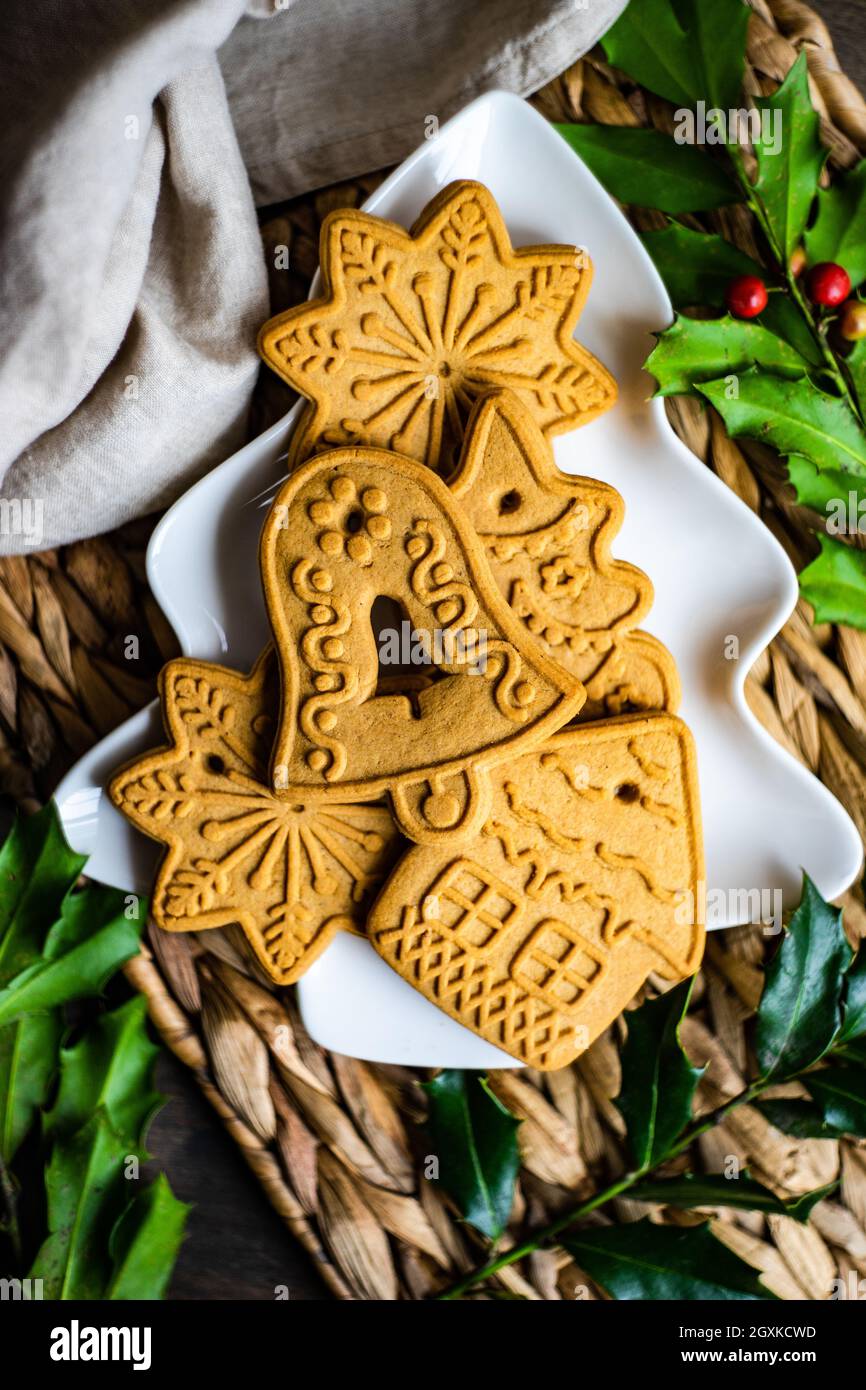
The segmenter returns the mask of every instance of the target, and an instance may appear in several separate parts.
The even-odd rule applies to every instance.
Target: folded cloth
[[[45,548],[97,533],[167,504],[244,441],[249,402],[257,371],[255,332],[268,313],[267,280],[254,208],[397,161],[475,94],[499,86],[527,95],[573,61],[612,24],[624,0],[276,0],[153,0],[5,0],[4,78],[0,88],[0,178],[5,194],[0,244],[0,553]]]

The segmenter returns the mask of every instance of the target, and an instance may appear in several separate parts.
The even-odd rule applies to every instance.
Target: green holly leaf
[[[838,1039],[839,1044],[850,1043],[860,1039],[866,1039],[866,949],[861,944],[860,948],[847,973],[845,993],[843,1003],[843,1017]]]
[[[807,1221],[813,1207],[835,1190],[836,1182],[791,1199],[783,1200],[744,1171],[736,1178],[727,1178],[720,1174],[705,1175],[686,1173],[670,1178],[644,1179],[629,1190],[630,1199],[688,1208],[705,1207],[727,1207],[787,1215],[801,1222]]]
[[[164,1099],[153,1087],[154,1070],[160,1050],[147,1035],[147,1000],[142,996],[136,996],[120,1007],[99,1017],[73,1046],[63,1049],[60,1055],[60,1082],[55,1103],[45,1118],[45,1133],[49,1138],[60,1132],[70,1133],[84,1125],[90,1116],[101,1108],[117,1133],[134,1146],[141,1142],[147,1126]]]
[[[742,81],[748,11],[739,0],[717,0],[712,6],[695,0],[645,0],[629,5],[601,41],[609,61],[650,90],[680,106],[691,106],[697,99],[705,99],[710,106],[735,106]]]
[[[101,1299],[111,1274],[109,1243],[114,1223],[129,1201],[129,1185],[124,1176],[124,1161],[133,1156],[127,1137],[118,1134],[103,1110],[98,1111],[77,1132],[56,1136],[45,1176],[49,1234],[40,1249],[29,1275],[44,1280],[46,1297],[50,1299]]]
[[[669,0],[644,0],[639,4],[628,4],[619,18],[601,39],[607,59],[651,91],[679,105],[692,105],[695,60],[690,48],[690,41]]]
[[[758,169],[755,191],[763,205],[781,257],[787,262],[802,238],[827,154],[819,139],[819,119],[812,106],[808,88],[806,54],[801,52],[782,85],[769,97],[755,99],[758,110],[769,113],[769,139],[765,140],[763,132],[753,143]]]
[[[47,1101],[58,1063],[57,1058],[64,1027],[60,1013],[53,1012],[25,1016],[16,1023],[0,1030],[0,1158],[9,1165],[35,1120],[38,1113]]]
[[[505,1229],[511,1212],[520,1160],[516,1135],[520,1123],[491,1091],[485,1078],[471,1072],[445,1070],[425,1086],[430,1102],[427,1129],[439,1167],[438,1181],[456,1202],[465,1220],[491,1239],[496,1241]]]
[[[836,1131],[861,1138],[866,1136],[866,1071],[862,1067],[834,1065],[804,1076],[802,1080],[813,1099],[820,1107],[824,1123]]]
[[[814,263],[832,261],[842,265],[848,273],[854,286],[866,279],[866,159],[851,171],[834,178],[829,188],[818,190],[818,213],[813,226],[806,232],[804,240],[809,262]]]
[[[165,1294],[184,1234],[186,1222],[191,1207],[181,1202],[174,1196],[164,1175],[160,1173],[152,1184],[134,1198],[113,1229],[109,1243],[109,1253],[113,1261],[113,1269],[104,1296],[108,1300],[159,1300]]]
[[[618,1300],[702,1301],[707,1300],[771,1300],[775,1297],[760,1281],[756,1271],[713,1237],[708,1225],[683,1228],[658,1225],[645,1219],[623,1225],[589,1229],[561,1238],[564,1247],[597,1284]]]
[[[866,553],[829,536],[821,534],[819,538],[821,553],[799,574],[800,592],[815,609],[815,621],[843,623],[859,629],[866,629]]]
[[[841,1000],[845,975],[853,954],[842,927],[842,912],[826,903],[805,873],[801,900],[777,951],[766,968],[764,987],[757,1013],[755,1044],[761,1077],[783,1079],[804,1070],[822,1058],[837,1037],[841,1021]]]
[[[61,916],[65,900],[81,874],[86,859],[73,853],[63,835],[59,819],[52,803],[33,816],[17,818],[0,851],[0,989],[40,956],[48,927]]]
[[[611,194],[622,202],[655,208],[668,213],[705,210],[741,201],[741,193],[720,164],[694,147],[677,143],[664,133],[650,129],[610,126],[560,124],[555,127]]]
[[[755,1107],[768,1122],[784,1133],[798,1139],[834,1139],[840,1137],[842,1132],[827,1124],[820,1107],[812,1101],[781,1099],[764,1099],[755,1103]]]
[[[721,236],[695,231],[672,220],[664,229],[640,233],[641,240],[661,275],[675,308],[682,309],[701,305],[721,307],[724,303],[725,290],[731,279],[744,274],[765,275],[764,268]]]
[[[739,375],[737,393],[732,395],[725,380],[701,383],[698,388],[720,412],[731,436],[746,435],[772,445],[782,453],[803,455],[820,467],[840,468],[866,476],[866,436],[856,417],[845,402],[820,390],[809,380],[790,381],[755,367]]]
[[[50,1009],[74,1000],[99,994],[106,982],[126,960],[137,954],[143,911],[140,901],[135,918],[127,917],[127,896],[117,890],[89,884],[85,889],[65,900],[62,918],[48,932],[42,953],[0,990],[0,1024],[10,1023],[26,1014]]]
[[[852,380],[857,398],[861,408],[861,413],[866,412],[866,337],[856,342],[852,350],[845,359],[845,366]]]
[[[693,1095],[705,1068],[692,1066],[682,1047],[679,1032],[691,992],[692,980],[686,980],[657,998],[646,1002],[626,1015],[628,1029],[627,1038],[621,1054],[622,1077],[620,1093],[615,1102],[626,1122],[628,1143],[636,1168],[648,1168],[659,1162],[690,1120]]]
[[[696,231],[671,221],[666,228],[641,234],[641,240],[656,265],[676,309],[700,307],[722,309],[725,302],[725,292],[731,279],[749,273],[766,280],[765,268],[720,236]],[[783,339],[807,361],[816,366],[821,366],[821,354],[799,310],[786,293],[773,293],[757,323]]]
[[[811,461],[798,455],[791,455],[786,461],[789,477],[796,491],[798,501],[831,519],[835,520],[839,531],[844,532],[849,528],[849,522],[856,526],[860,513],[860,501],[866,503],[866,478],[842,469],[816,467]],[[866,505],[862,514],[866,518]]]
[[[116,1272],[109,1248],[113,1229],[126,1211],[122,1249],[127,1251],[136,1238],[134,1220],[150,1225],[142,1240],[155,1251],[155,1211],[146,1203],[130,1203],[133,1179],[127,1177],[128,1159],[143,1161],[145,1128],[163,1099],[153,1090],[153,1074],[158,1051],[146,1034],[147,1004],[140,996],[92,1023],[78,1042],[60,1052],[60,1081],[54,1105],[45,1117],[45,1133],[52,1150],[45,1177],[49,1232],[31,1273],[46,1280],[49,1298],[104,1298],[106,1287]],[[176,1213],[170,1208],[167,1217],[168,1246],[176,1225]]]
[[[678,315],[673,325],[657,336],[657,345],[644,365],[657,379],[659,396],[695,393],[695,383],[712,380],[725,374],[740,374],[756,364],[790,378],[804,377],[808,371],[808,365],[794,348],[756,322],[746,322],[727,315],[720,319],[702,320]]]

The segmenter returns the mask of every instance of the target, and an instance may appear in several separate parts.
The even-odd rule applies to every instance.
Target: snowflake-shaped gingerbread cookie
[[[572,337],[593,274],[587,253],[575,247],[549,245],[514,249],[493,195],[482,184],[462,181],[450,184],[430,203],[410,232],[389,221],[352,209],[333,212],[322,225],[320,252],[325,295],[272,318],[260,331],[259,348],[267,364],[310,401],[296,428],[290,449],[290,466],[328,448],[350,444],[377,445],[425,462],[446,476],[454,465],[471,407],[479,395],[494,387],[514,390],[548,436],[576,428],[607,410],[616,400],[616,383],[602,365]]]
[[[267,783],[267,765],[278,700],[277,661],[269,647],[248,677],[205,662],[180,659],[166,665],[159,680],[163,715],[171,746],[147,755],[116,774],[109,787],[113,804],[141,830],[167,847],[153,890],[150,910],[157,925],[170,931],[191,931],[239,923],[265,970],[280,985],[297,981],[338,930],[362,930],[370,903],[398,852],[402,841],[386,805],[321,804],[314,806],[277,799]]]

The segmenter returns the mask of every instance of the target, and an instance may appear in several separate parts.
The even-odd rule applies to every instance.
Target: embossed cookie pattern
[[[516,615],[553,658],[585,683],[588,697],[579,717],[585,720],[645,709],[676,711],[681,689],[673,657],[654,637],[637,629],[652,606],[652,583],[640,569],[610,556],[611,543],[622,523],[625,508],[618,492],[600,481],[561,473],[554,463],[550,447],[529,413],[512,392],[495,392],[480,401],[471,418],[459,469],[449,484],[484,545],[497,584]]]
[[[168,663],[159,681],[165,724],[173,745],[142,758],[114,776],[109,788],[112,801],[141,831],[168,846],[152,893],[151,910],[157,925],[169,931],[192,931],[239,922],[265,970],[280,984],[291,984],[307,969],[338,929],[363,930],[370,900],[400,850],[401,840],[387,805],[334,804],[309,806],[276,799],[267,783],[267,767],[278,702],[277,665],[270,647],[248,677],[205,662],[179,660]]]
[[[661,714],[618,719],[564,730],[539,749],[495,770],[492,809],[478,836],[455,851],[427,845],[410,848],[390,875],[371,912],[367,932],[377,951],[407,981],[449,1015],[522,1062],[545,1070],[565,1066],[584,1050],[630,1002],[652,971],[671,981],[692,975],[701,960],[704,936],[699,907],[703,867],[693,744],[687,728],[677,718]]]
[[[265,598],[282,666],[282,713],[270,772],[277,795],[289,799],[365,800],[389,792],[400,827],[414,840],[470,835],[486,813],[488,767],[542,740],[578,712],[585,696],[580,682],[547,657],[508,608],[491,577],[481,545],[446,486],[425,466],[378,449],[335,450],[300,467],[279,492],[262,534],[261,555]],[[428,636],[434,680],[410,696],[382,688],[371,614],[376,599],[395,600],[414,630]]]
[[[416,458],[446,475],[454,465],[470,409],[479,392],[505,386],[518,393],[544,432],[550,435],[582,425],[608,409],[616,399],[616,383],[600,363],[571,337],[592,280],[587,254],[569,246],[536,246],[514,251],[496,202],[484,185],[457,181],[430,203],[409,233],[394,223],[352,209],[332,213],[323,223],[320,246],[324,296],[272,318],[259,333],[259,349],[266,363],[311,402],[298,422],[290,447],[290,467],[319,451],[347,444],[377,445]]]

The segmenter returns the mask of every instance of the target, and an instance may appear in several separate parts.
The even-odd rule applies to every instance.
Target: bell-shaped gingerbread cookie
[[[585,720],[641,709],[676,711],[681,690],[673,658],[654,636],[635,630],[650,609],[653,593],[649,578],[633,565],[611,558],[610,544],[622,524],[624,509],[621,497],[612,487],[589,478],[565,475],[556,466],[548,443],[523,403],[511,392],[493,392],[478,403],[470,420],[460,466],[450,485],[483,542],[495,579],[514,612],[549,653],[585,684],[588,698],[579,718]]]
[[[400,828],[414,841],[453,841],[473,833],[485,816],[489,800],[488,769],[538,743],[578,713],[585,696],[581,683],[547,656],[507,606],[491,576],[482,547],[446,485],[425,466],[379,449],[339,449],[311,460],[291,476],[278,495],[262,532],[261,555],[264,592],[282,669],[282,713],[270,772],[275,793],[287,800],[365,801],[389,792]],[[370,615],[380,598],[396,604],[420,669],[430,678],[414,690],[390,690],[380,675],[380,649]]]
[[[280,985],[293,983],[305,972],[338,930],[363,931],[370,900],[404,844],[387,805],[307,804],[277,800],[267,781],[267,766],[279,696],[278,668],[273,648],[269,647],[248,676],[209,663],[184,659],[169,662],[160,676],[160,694],[169,746],[143,756],[115,775],[109,789],[112,802],[139,829],[166,847],[150,901],[155,924],[168,931],[195,931],[239,923],[264,970]]]
[[[429,844],[410,848],[392,872],[373,906],[367,934],[380,955],[408,982],[449,1015],[522,1062],[545,1070],[569,1064],[624,1010],[652,971],[671,981],[687,977],[698,968],[703,950],[703,861],[693,743],[687,727],[673,716],[659,714],[597,722],[562,731],[540,748],[494,770],[492,810],[479,835],[455,851]]]

